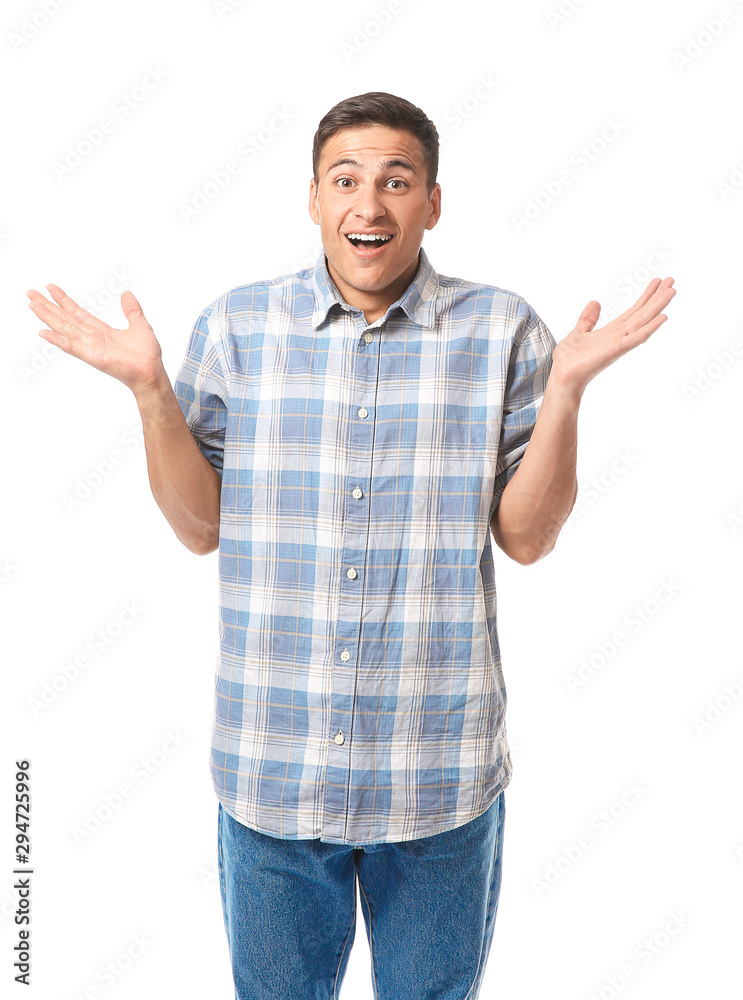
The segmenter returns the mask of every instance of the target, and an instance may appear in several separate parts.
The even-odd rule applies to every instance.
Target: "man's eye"
[[[353,180],[347,177],[337,178],[336,184],[346,187],[346,183],[350,185],[353,184]],[[399,178],[395,178],[387,182],[389,184],[395,184],[400,185],[404,187],[408,186],[407,182]]]

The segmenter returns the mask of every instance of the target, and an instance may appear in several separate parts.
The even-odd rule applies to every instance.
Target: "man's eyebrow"
[[[417,175],[415,168],[409,161],[398,158],[392,158],[380,162],[379,167],[383,170],[387,170],[395,167],[405,169]],[[360,170],[364,169],[362,164],[354,159],[347,157],[343,157],[332,162],[327,169],[327,173],[339,166],[346,165],[353,167]]]

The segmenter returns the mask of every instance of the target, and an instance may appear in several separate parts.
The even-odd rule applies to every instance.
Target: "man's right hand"
[[[129,326],[128,330],[114,329],[82,308],[56,285],[49,283],[48,288],[54,303],[35,289],[28,290],[29,306],[40,320],[51,328],[39,332],[39,336],[67,353],[79,358],[99,370],[116,378],[132,390],[136,396],[147,392],[162,380],[164,372],[161,347],[139,303],[131,291],[125,290],[121,296],[121,305]]]
[[[121,305],[129,325],[128,330],[113,329],[78,305],[57,286],[50,283],[47,287],[55,301],[51,302],[36,290],[29,290],[30,307],[39,319],[51,328],[38,333],[43,339],[119,380],[133,391],[142,420],[149,478],[154,497],[179,539],[194,553],[207,554],[219,547],[221,476],[201,451],[187,423],[163,365],[161,348],[135,296],[128,289],[121,294]]]

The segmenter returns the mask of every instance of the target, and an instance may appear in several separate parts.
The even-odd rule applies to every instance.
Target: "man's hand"
[[[43,339],[122,382],[137,395],[146,391],[162,379],[163,371],[161,347],[137,300],[131,291],[125,290],[121,296],[121,305],[129,326],[128,330],[114,329],[82,308],[56,285],[50,283],[47,287],[55,302],[51,302],[35,289],[28,290],[29,306],[40,320],[52,328],[38,332]]]
[[[536,423],[520,465],[504,490],[491,525],[497,543],[509,556],[524,564],[536,561],[551,551],[561,528],[570,513],[576,498],[577,417],[582,393],[590,380],[624,353],[647,340],[668,317],[661,313],[675,295],[672,277],[662,280],[655,278],[632,307],[605,326],[594,331],[601,305],[593,299],[584,309],[574,330],[554,347],[552,364]]]
[[[135,296],[129,290],[122,292],[121,305],[129,324],[128,330],[113,329],[78,305],[57,286],[49,283],[48,288],[55,302],[51,302],[35,289],[28,292],[30,309],[52,329],[40,331],[39,335],[50,343],[120,381],[133,391],[142,420],[149,478],[154,497],[179,539],[194,553],[206,554],[215,550],[219,545],[221,477],[202,452],[186,421],[163,365],[161,348]]]
[[[600,304],[594,299],[585,307],[574,330],[555,346],[552,357],[553,363],[548,381],[577,402],[589,381],[623,354],[647,340],[668,317],[661,312],[676,294],[676,290],[672,287],[674,278],[653,279],[636,303],[621,315],[597,330],[593,329],[600,315]]]

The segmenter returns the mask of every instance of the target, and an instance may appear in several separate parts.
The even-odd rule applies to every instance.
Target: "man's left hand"
[[[574,330],[555,346],[552,357],[552,368],[548,380],[563,393],[579,401],[588,382],[623,354],[647,340],[668,318],[662,311],[676,294],[672,277],[653,279],[633,306],[603,327],[594,330],[601,308],[598,301],[592,300],[584,309]]]

